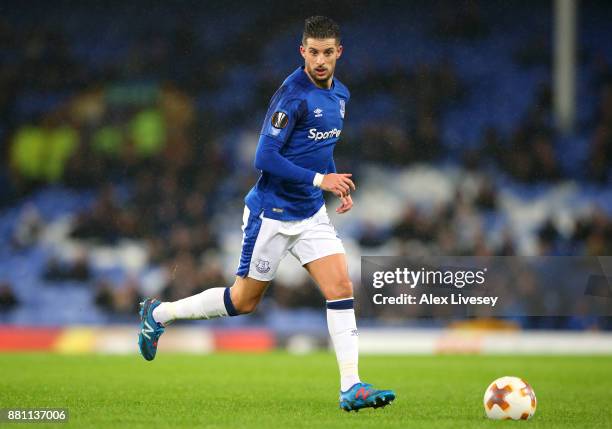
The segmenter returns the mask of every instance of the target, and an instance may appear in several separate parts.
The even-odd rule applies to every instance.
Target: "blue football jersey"
[[[272,98],[261,131],[261,135],[274,139],[281,145],[280,155],[300,167],[326,175],[333,164],[333,152],[342,132],[346,105],[350,96],[348,89],[335,77],[330,89],[319,88],[311,81],[302,66],[288,76]],[[298,220],[307,218],[315,214],[324,203],[322,190],[309,183],[297,183],[262,171],[260,178],[245,198],[245,202],[252,213],[263,213],[264,217],[280,220]]]

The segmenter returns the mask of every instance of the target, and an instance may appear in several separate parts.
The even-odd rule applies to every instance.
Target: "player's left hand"
[[[341,214],[348,212],[353,207],[353,203],[352,199],[350,195],[346,195],[348,196],[340,197],[341,202],[341,206],[340,206],[336,209],[336,213]]]

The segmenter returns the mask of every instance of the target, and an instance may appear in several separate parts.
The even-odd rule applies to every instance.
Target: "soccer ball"
[[[537,403],[535,393],[528,383],[520,378],[516,377],[505,376],[494,380],[487,388],[485,392],[483,401],[486,414],[490,419],[500,420],[505,419],[522,420],[526,420],[530,418],[534,415]]]

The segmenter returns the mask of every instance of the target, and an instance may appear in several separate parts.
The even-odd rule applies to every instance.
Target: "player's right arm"
[[[257,169],[293,182],[308,184],[321,187],[323,190],[333,192],[336,196],[341,197],[349,194],[351,188],[355,190],[355,186],[350,178],[352,174],[336,174],[334,165],[334,172],[324,175],[297,165],[281,155],[280,151],[290,136],[301,113],[302,101],[298,98],[293,98],[286,87],[281,87],[274,96],[264,122],[255,156],[255,165]]]

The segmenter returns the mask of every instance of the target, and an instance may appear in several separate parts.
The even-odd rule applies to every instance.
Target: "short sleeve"
[[[285,143],[292,132],[299,117],[299,112],[301,100],[295,96],[288,86],[282,86],[274,95],[271,101],[262,127],[261,134],[270,137],[283,143]]]

